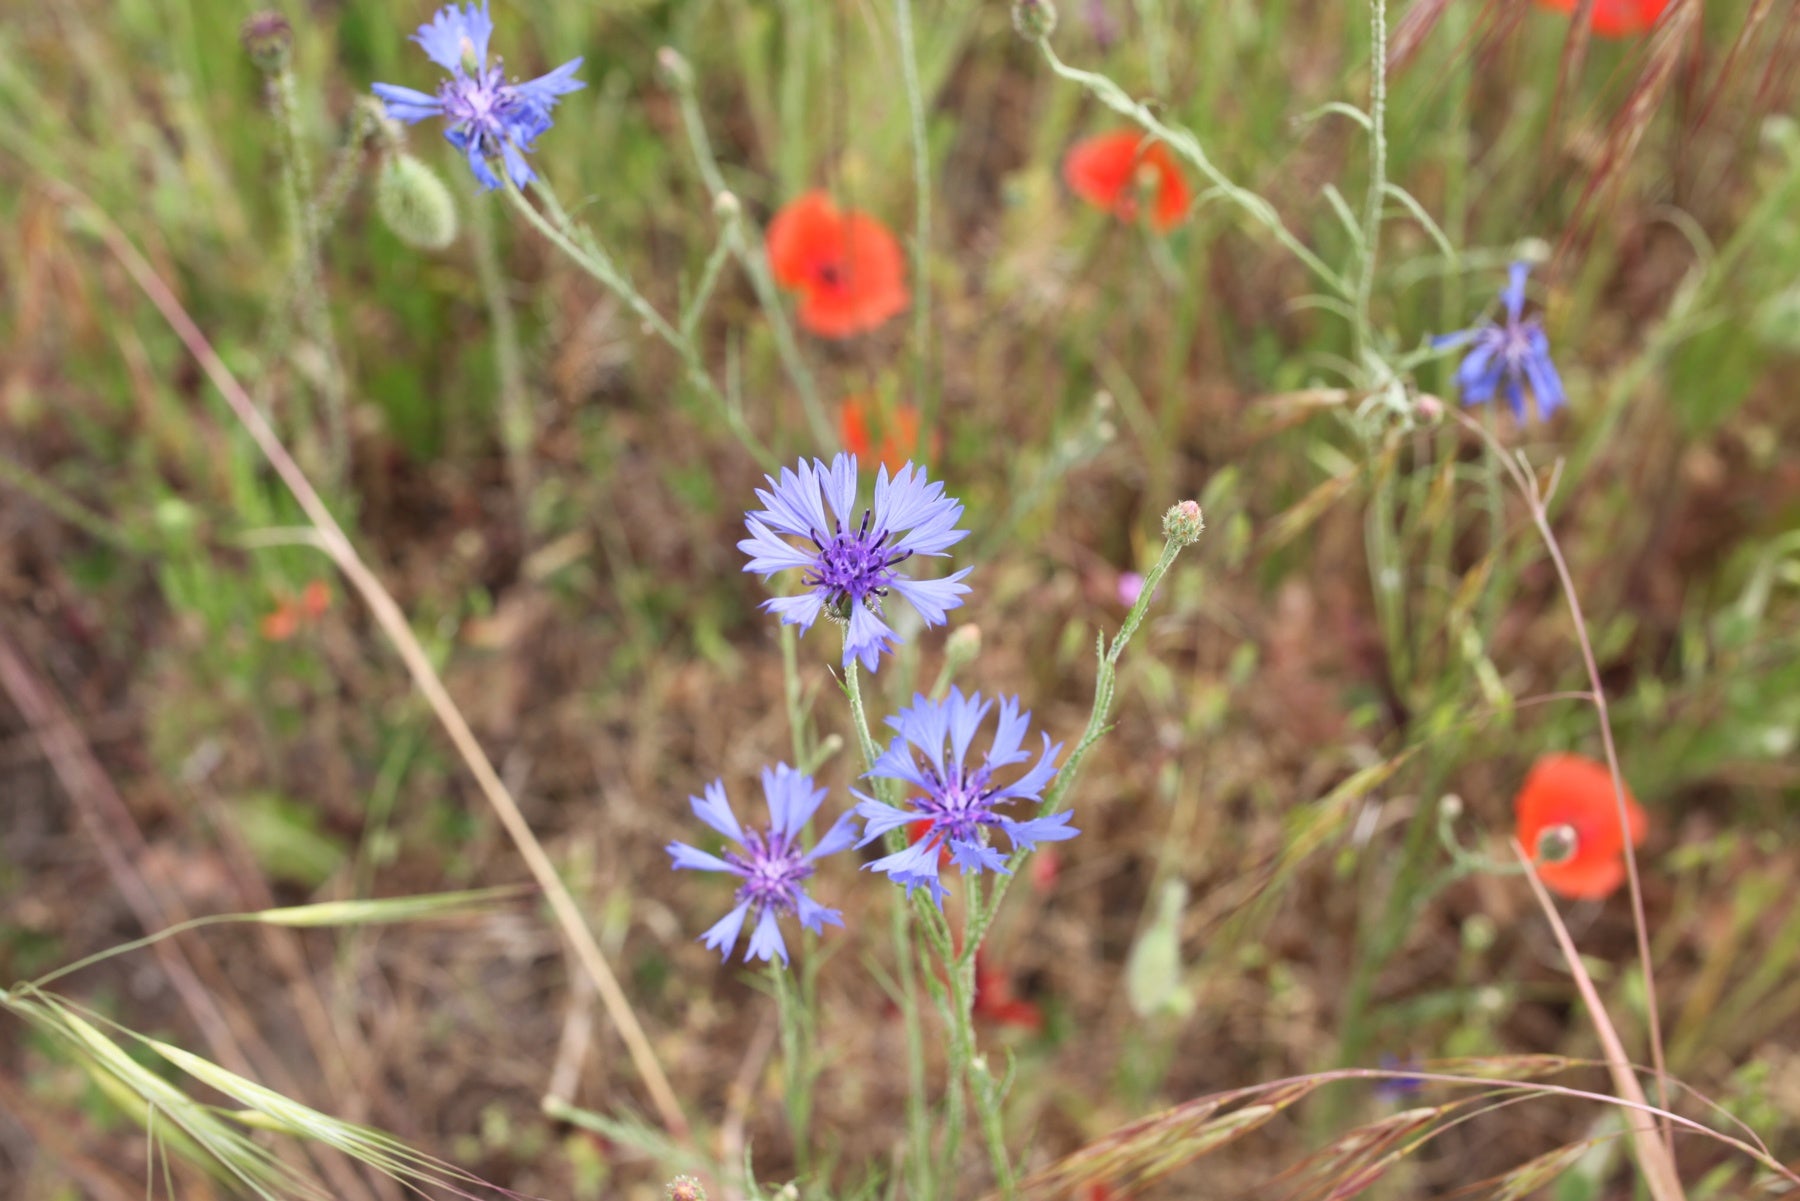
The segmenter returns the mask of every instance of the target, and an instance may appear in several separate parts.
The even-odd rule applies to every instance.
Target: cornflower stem
[[[691,384],[700,392],[740,443],[766,470],[774,468],[775,458],[747,424],[740,409],[721,392],[704,365],[695,342],[660,314],[622,273],[586,230],[573,223],[542,178],[531,185],[546,210],[541,213],[508,177],[504,187],[509,200],[527,221],[585,272],[623,301],[641,323],[680,356]]]
[[[920,445],[912,450],[921,456],[929,442],[936,415],[936,392],[931,379],[929,250],[931,238],[930,201],[930,154],[923,93],[919,77],[911,0],[895,0],[895,12],[903,85],[906,97],[913,156],[915,194],[915,224],[913,254],[913,272],[915,281],[914,326],[915,395],[921,416],[919,427]]]
[[[479,786],[482,793],[541,889],[578,965],[589,975],[668,1133],[674,1140],[685,1141],[690,1133],[687,1120],[651,1044],[582,911],[452,698],[403,611],[361,556],[324,501],[251,398],[173,292],[105,212],[73,188],[57,182],[52,189],[66,205],[82,210],[92,221],[102,240],[158,311],[218,391],[308,519],[320,547],[357,590]]]
[[[810,432],[817,446],[834,446],[838,440],[819,396],[816,382],[803,357],[766,259],[760,251],[763,236],[740,207],[725,216],[725,239],[748,278],[770,325],[777,353],[802,402]],[[702,182],[716,201],[729,193],[698,104],[692,71],[671,49],[672,60],[666,62],[666,73],[674,85],[684,127]]]
[[[498,390],[499,430],[518,519],[522,547],[528,552],[532,546],[531,505],[533,490],[532,446],[535,439],[535,421],[526,392],[517,326],[498,254],[487,192],[471,186],[468,190],[471,234],[477,273],[494,340]]]
[[[808,1009],[790,979],[786,965],[770,961],[769,974],[778,1006],[780,1039],[784,1063],[784,1098],[793,1146],[797,1177],[804,1179],[808,1173],[810,1141],[807,1136],[810,1121],[812,1072],[809,1051],[812,1040],[808,1036]]]
[[[984,1063],[979,1059],[974,1024],[975,987],[975,960],[979,945],[975,931],[978,916],[984,912],[982,879],[979,874],[964,873],[965,922],[962,946],[942,962],[949,983],[948,1014],[951,1026],[951,1098],[956,1098],[964,1088],[969,1092],[985,1140],[996,1183],[1003,1197],[1010,1197],[1014,1190],[1013,1168],[1005,1145],[1004,1120],[1000,1107],[1002,1097]],[[959,1114],[948,1122],[951,1131],[959,1131],[962,1124]],[[946,1153],[945,1162],[953,1162],[953,1154]]]
[[[1168,538],[1156,563],[1146,572],[1143,588],[1110,645],[1103,634],[1097,634],[1097,672],[1094,699],[1086,729],[1044,796],[1041,811],[1045,816],[1059,812],[1088,752],[1110,728],[1107,723],[1116,687],[1116,664],[1146,615],[1158,587],[1186,544],[1175,538]],[[966,938],[969,946],[977,945],[988,929],[1028,852],[1014,851],[1007,866],[1012,874],[1001,876],[985,909],[971,910]]]
[[[1194,166],[1212,186],[1212,190],[1243,211],[1341,298],[1353,295],[1350,285],[1288,229],[1268,199],[1233,182],[1208,158],[1197,138],[1188,130],[1170,126],[1161,121],[1147,105],[1134,99],[1107,76],[1068,66],[1056,55],[1047,38],[1038,38],[1038,48],[1055,74],[1086,89],[1107,107],[1128,118],[1165,143]]]
[[[1387,33],[1386,0],[1370,0],[1371,68],[1369,123],[1369,183],[1364,205],[1360,270],[1355,291],[1355,335],[1360,364],[1372,341],[1370,307],[1378,261],[1383,207],[1387,198],[1387,146],[1385,126]]]
[[[923,1031],[917,1000],[918,996],[911,927],[911,906],[903,901],[890,906],[891,930],[895,950],[908,1064],[907,1122],[916,1195],[923,1197],[936,1196],[934,1178],[936,1163],[932,1152],[929,1116],[926,1107],[926,1073]],[[879,753],[870,731],[860,685],[860,664],[852,658],[844,669],[843,688],[850,704],[855,736],[866,767],[872,769]],[[897,800],[895,782],[878,778],[872,787],[878,798],[891,804]],[[887,840],[891,850],[904,845],[904,834],[895,830]]]
[[[1631,828],[1623,781],[1606,696],[1578,594],[1568,564],[1550,523],[1546,498],[1521,458],[1506,452],[1488,427],[1459,411],[1452,411],[1458,422],[1482,439],[1522,496],[1553,565],[1571,615],[1589,686],[1589,698],[1595,709],[1615,799],[1615,812],[1621,832]],[[1626,836],[1623,845],[1640,969],[1643,981],[1646,1022],[1660,1109],[1668,1110],[1668,1084],[1653,962],[1639,870],[1633,841]],[[1661,1125],[1662,1145],[1655,1147],[1673,1163],[1673,1128],[1665,1117]],[[1655,1186],[1658,1162],[1640,1142],[1640,1155],[1647,1176]],[[1589,1003],[1597,1024],[1606,1023],[1605,1013],[1597,1008],[1597,998]],[[1675,1181],[1676,1196],[1680,1195],[1679,1181]]]

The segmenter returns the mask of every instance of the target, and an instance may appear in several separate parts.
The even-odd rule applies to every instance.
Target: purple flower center
[[[942,776],[928,763],[921,772],[931,787],[928,794],[915,802],[917,810],[927,815],[932,823],[932,832],[960,842],[974,841],[980,827],[998,825],[1000,819],[992,812],[990,773],[986,764],[967,773],[952,762]]]
[[[446,116],[452,125],[458,127],[490,157],[500,154],[500,147],[510,133],[516,135],[530,128],[530,122],[521,127],[521,118],[532,116],[524,110],[529,107],[516,87],[505,82],[502,64],[497,59],[494,64],[469,73],[460,70],[441,82],[438,93]]]
[[[828,538],[815,529],[809,535],[819,551],[803,581],[808,586],[826,589],[828,606],[841,610],[850,602],[861,602],[871,596],[884,597],[896,574],[894,568],[911,556],[911,551],[897,551],[887,546],[891,531],[881,530],[871,537],[872,510],[865,510],[860,527],[847,533],[839,523],[834,535]]]
[[[804,860],[804,849],[784,835],[771,830],[767,835],[746,830],[743,841],[744,851],[728,850],[723,858],[745,872],[744,882],[736,892],[738,902],[752,902],[759,909],[772,909],[778,914],[794,913],[802,890],[802,882],[813,874],[813,866]]]

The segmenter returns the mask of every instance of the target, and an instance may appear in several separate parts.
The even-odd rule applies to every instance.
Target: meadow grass
[[[1595,39],[1547,8],[1472,0],[1353,4],[1069,0],[1047,37],[1041,3],[500,3],[494,45],[518,79],[582,54],[581,80],[530,157],[538,183],[486,192],[430,124],[387,123],[368,85],[432,86],[436,71],[407,40],[426,6],[291,6],[291,49],[253,57],[222,0],[73,0],[0,23],[0,693],[1,1192],[10,1197],[648,1196],[685,1171],[723,1196],[1613,1196],[1753,1196],[1800,1187],[1800,910],[1792,891],[1800,711],[1800,485],[1786,375],[1800,349],[1800,19],[1777,4],[1679,1],[1642,37]],[[1018,695],[1067,752],[1044,810],[1071,809],[1082,836],[958,885],[944,911],[839,861],[813,883],[846,928],[798,941],[791,974],[720,964],[695,942],[725,890],[669,868],[663,845],[694,836],[684,799],[721,776],[745,813],[758,767],[785,757],[831,788],[834,817],[879,755],[885,715],[953,685]],[[869,674],[840,663],[836,628],[777,632],[734,546],[764,471],[837,449],[840,404],[854,394],[882,415],[917,406],[918,454],[966,507],[969,602]],[[1535,757],[1559,749],[1604,759],[1650,812],[1651,833],[1610,900],[1556,903],[1515,855],[1510,799]],[[773,214],[811,186],[884,221],[905,246],[907,312],[845,342],[806,333],[763,248]],[[1456,355],[1426,338],[1477,323],[1521,256],[1570,397],[1544,424],[1457,404]],[[1058,175],[1071,142],[1133,126],[1166,144],[1197,196],[1167,234],[1083,206]],[[1163,510],[1192,497],[1207,516],[1199,541],[1158,538]]]

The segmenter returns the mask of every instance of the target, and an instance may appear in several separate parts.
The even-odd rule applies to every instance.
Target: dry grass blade
[[[678,1137],[686,1136],[688,1124],[660,1062],[581,910],[444,685],[405,614],[362,559],[324,501],[281,442],[266,419],[164,279],[133,246],[109,216],[74,189],[56,181],[51,188],[91,226],[173,330],[254,441],[310,521],[314,540],[353,584],[400,657],[540,887],[578,962],[590,977],[667,1129]]]
[[[1396,23],[1390,35],[1386,69],[1391,74],[1402,69],[1411,61],[1428,38],[1449,6],[1448,0],[1415,0]]]
[[[1322,1081],[1305,1079],[1288,1081],[1263,1092],[1259,1101],[1220,1113],[1243,1096],[1239,1093],[1196,1099],[1124,1127],[1079,1150],[1020,1183],[1016,1196],[1027,1198],[1059,1198],[1069,1196],[1085,1185],[1104,1182],[1128,1194],[1199,1157],[1214,1151],[1262,1125],[1315,1090]]]
[[[1320,1197],[1339,1198],[1351,1196],[1372,1184],[1397,1161],[1426,1141],[1420,1137],[1443,1119],[1467,1105],[1469,1098],[1436,1106],[1417,1107],[1389,1115],[1349,1131],[1270,1181],[1262,1194],[1271,1196],[1277,1186],[1288,1185],[1285,1196],[1296,1199]]]

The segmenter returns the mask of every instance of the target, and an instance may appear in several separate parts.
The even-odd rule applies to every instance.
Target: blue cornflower
[[[969,531],[954,528],[964,511],[961,502],[945,496],[942,482],[928,483],[924,468],[908,463],[891,478],[884,465],[876,478],[872,506],[853,518],[858,488],[857,459],[840,452],[829,467],[817,459],[781,470],[779,481],[765,475],[769,490],[756,489],[765,509],[745,515],[750,536],[737,544],[752,560],[744,569],[767,577],[790,568],[802,569],[806,593],[764,601],[763,610],[778,613],[783,622],[809,629],[822,611],[847,624],[843,664],[858,660],[872,673],[882,652],[890,650],[898,638],[882,618],[882,603],[891,590],[909,602],[928,625],[945,624],[947,611],[960,605],[969,588],[960,582],[970,571],[967,567],[942,579],[920,580],[901,575],[896,568],[913,555],[942,556]],[[781,534],[806,540],[811,546],[797,547],[783,540]]]
[[[488,163],[500,157],[513,183],[522,188],[535,178],[522,153],[531,150],[534,139],[552,126],[550,113],[560,96],[586,86],[572,76],[583,60],[579,56],[540,78],[522,83],[507,83],[500,60],[488,63],[488,44],[493,28],[486,0],[480,4],[446,5],[412,36],[432,60],[451,73],[434,95],[390,84],[375,83],[372,90],[385,103],[388,116],[411,124],[437,115],[447,119],[446,138],[465,154],[476,177],[487,189],[498,189],[502,184]]]
[[[916,694],[912,707],[887,720],[899,734],[867,773],[869,777],[901,780],[920,793],[898,808],[860,794],[855,813],[866,821],[862,846],[898,828],[926,822],[926,829],[905,849],[866,865],[911,889],[924,886],[940,904],[946,892],[939,879],[940,854],[947,849],[952,862],[966,872],[994,871],[1009,875],[1003,855],[989,843],[989,828],[1006,833],[1014,850],[1031,850],[1040,842],[1068,840],[1077,834],[1066,811],[1021,822],[994,811],[1006,801],[1041,801],[1040,793],[1057,772],[1055,759],[1062,748],[1045,734],[1043,752],[1037,763],[1008,785],[1001,786],[992,779],[995,770],[1031,759],[1021,744],[1029,726],[1030,712],[1020,713],[1017,698],[998,698],[998,722],[989,750],[977,767],[965,762],[972,738],[994,705],[978,692],[966,697],[954,687],[941,703]],[[926,763],[920,764],[913,749],[924,752]]]
[[[1509,284],[1501,293],[1505,319],[1503,323],[1490,322],[1485,325],[1431,338],[1434,349],[1473,343],[1458,368],[1457,380],[1464,404],[1489,402],[1504,383],[1506,398],[1517,420],[1527,421],[1523,388],[1528,384],[1534,396],[1539,418],[1546,419],[1567,401],[1563,384],[1550,356],[1548,340],[1538,317],[1522,318],[1529,264],[1517,261],[1509,267]]]
[[[825,923],[843,926],[840,912],[814,903],[803,887],[818,859],[849,847],[855,838],[851,813],[845,813],[809,851],[800,846],[800,835],[826,795],[826,789],[815,789],[812,778],[782,763],[762,771],[762,783],[772,820],[766,831],[746,830],[737,822],[721,781],[716,780],[705,788],[705,798],[689,797],[695,816],[739,847],[716,857],[679,841],[666,846],[674,868],[729,872],[742,878],[734,908],[702,936],[701,942],[728,958],[747,915],[756,918],[744,959],[771,960],[778,955],[785,965],[789,959],[777,919],[792,913],[805,928],[820,934]]]

